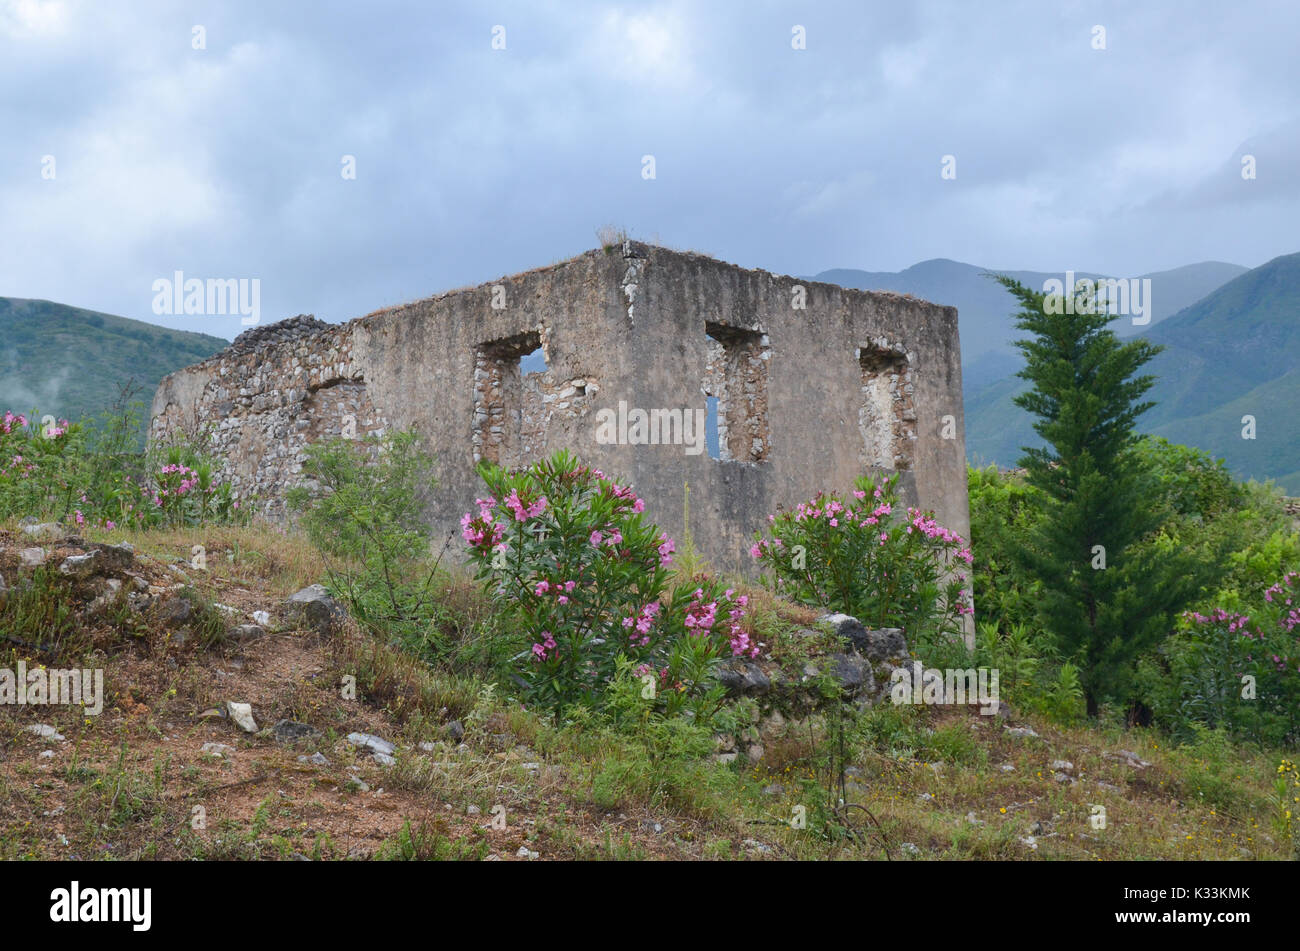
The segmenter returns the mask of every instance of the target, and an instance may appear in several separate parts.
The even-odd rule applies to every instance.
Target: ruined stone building
[[[627,242],[483,285],[392,307],[336,326],[306,316],[249,330],[219,355],[165,377],[153,401],[151,438],[207,425],[226,477],[269,518],[284,518],[284,490],[301,478],[302,447],[318,439],[413,428],[437,460],[437,487],[429,518],[443,536],[453,533],[483,487],[474,470],[480,458],[513,467],[566,447],[588,463],[630,481],[647,502],[647,515],[680,539],[685,485],[695,546],[716,568],[749,570],[751,537],[771,513],[826,490],[847,491],[864,471],[899,471],[908,503],[933,509],[942,523],[966,536],[969,530],[957,310],[894,293],[867,292],[741,268],[697,254]],[[717,445],[704,452],[695,423],[706,421]],[[544,372],[527,370],[544,357]]]

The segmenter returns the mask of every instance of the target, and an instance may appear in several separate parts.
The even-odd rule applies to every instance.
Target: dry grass
[[[106,705],[102,716],[83,718],[64,708],[19,708],[0,717],[0,858],[211,858],[514,857],[522,846],[547,858],[880,859],[885,853],[859,809],[847,813],[855,835],[829,818],[832,797],[825,728],[806,723],[767,733],[760,762],[724,764],[684,740],[616,730],[592,721],[563,726],[499,698],[502,687],[426,663],[349,625],[329,640],[273,623],[272,634],[242,646],[179,650],[158,632],[113,643],[94,662],[105,669]],[[867,712],[853,736],[848,800],[869,809],[883,829],[894,859],[1291,859],[1294,844],[1274,827],[1270,791],[1277,756],[1206,742],[1173,749],[1155,732],[1057,727],[1036,717],[1016,720],[1037,730],[1038,738],[1009,736],[1002,721],[959,710],[886,707]],[[324,577],[324,564],[303,538],[258,527],[87,534],[100,541],[130,541],[152,575],[185,574],[196,589],[239,610],[276,609],[286,594]],[[267,733],[243,734],[227,719],[202,715],[229,700],[248,701],[261,728],[286,718],[310,724],[321,732],[296,746],[281,745]],[[740,583],[751,598],[751,621],[759,632],[811,626],[817,614]],[[464,642],[491,620],[474,584],[453,576],[442,593]],[[358,730],[396,743],[396,764],[383,767],[342,739]],[[23,728],[39,722],[55,726],[66,740],[46,741]],[[186,567],[195,544],[205,546],[207,571]],[[209,741],[233,748],[221,758],[201,752]],[[1129,750],[1151,765],[1138,768],[1114,756]],[[1054,760],[1070,760],[1067,781],[1057,781]],[[452,719],[464,724],[463,744],[448,736]],[[806,829],[790,827],[798,806],[809,819]],[[1093,828],[1097,806],[1105,808],[1106,829]],[[329,765],[298,761],[319,751]],[[494,811],[505,817],[504,828],[493,828]]]

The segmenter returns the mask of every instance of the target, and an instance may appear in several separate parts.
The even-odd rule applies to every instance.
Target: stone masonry
[[[685,487],[689,483],[691,528],[698,550],[718,569],[748,571],[751,537],[771,513],[825,490],[847,491],[859,473],[899,472],[906,501],[935,511],[940,521],[963,535],[969,534],[957,311],[893,292],[865,292],[742,268],[696,254],[630,242],[585,253],[568,261],[333,324],[302,316],[247,331],[222,353],[163,379],[152,404],[151,440],[165,439],[172,430],[209,434],[211,449],[239,494],[272,521],[285,519],[284,490],[300,481],[304,446],[330,437],[361,438],[393,428],[415,430],[437,462],[437,486],[428,518],[443,537],[452,533],[482,487],[474,468],[482,459],[513,467],[565,447],[592,465],[629,480],[647,501],[647,513],[675,537],[681,536]],[[712,414],[717,452],[687,452],[680,425],[638,438],[635,425],[621,444],[597,439],[597,415],[619,409]],[[545,358],[544,372],[526,372],[522,362]]]

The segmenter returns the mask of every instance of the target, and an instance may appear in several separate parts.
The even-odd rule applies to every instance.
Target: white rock
[[[61,741],[65,740],[64,736],[57,732],[55,728],[46,724],[31,724],[23,728],[27,731],[43,738]]]
[[[227,701],[227,711],[231,719],[245,732],[254,733],[258,731],[258,727],[253,717],[251,704]]]
[[[395,752],[395,746],[390,742],[379,737],[364,733],[355,732],[349,734],[346,738],[347,743],[356,748],[365,749],[375,753],[390,756]]]

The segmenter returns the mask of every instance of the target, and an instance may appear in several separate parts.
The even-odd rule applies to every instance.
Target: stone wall
[[[436,460],[438,483],[429,517],[440,533],[451,535],[481,487],[473,467],[482,458],[514,466],[561,448],[635,484],[652,518],[679,537],[688,483],[692,533],[701,552],[720,570],[748,570],[750,537],[770,513],[825,490],[846,491],[864,470],[899,471],[906,500],[935,510],[941,521],[962,534],[969,533],[957,311],[902,295],[853,290],[738,267],[701,256],[629,242],[543,268],[330,325],[304,317],[249,331],[222,354],[165,378],[154,397],[152,439],[205,424],[213,427],[213,447],[241,495],[256,493],[268,517],[283,518],[283,491],[301,478],[302,447],[325,436],[414,429]],[[716,397],[720,459],[673,444],[610,444],[597,438],[599,414],[617,407],[701,411]],[[520,359],[537,348],[545,355],[545,372],[521,374]]]

